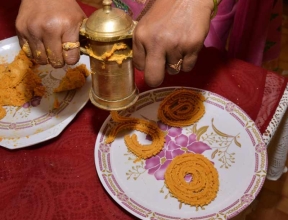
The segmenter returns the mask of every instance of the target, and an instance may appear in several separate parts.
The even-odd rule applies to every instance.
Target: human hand
[[[43,64],[49,63],[56,68],[62,67],[65,63],[70,65],[77,63],[80,57],[80,52],[79,47],[68,51],[62,49],[62,44],[66,42],[79,42],[79,31],[82,21],[86,16],[78,4],[75,0],[22,0],[16,22],[16,29],[21,48],[27,41],[32,53],[32,57],[36,63]]]
[[[169,64],[177,64],[181,58],[183,61],[181,70],[185,72],[191,71],[197,59],[197,55],[202,47],[209,30],[211,15],[214,5],[212,0],[183,0],[179,1],[171,0],[157,0],[152,7],[147,13],[139,22],[134,30],[133,41],[133,62],[135,67],[145,73],[145,80],[148,85],[154,87],[160,85],[164,79],[165,69],[171,74],[176,74],[179,72],[169,66]]]

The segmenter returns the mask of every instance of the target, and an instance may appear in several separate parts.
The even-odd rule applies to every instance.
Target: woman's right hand
[[[22,0],[16,22],[16,29],[21,48],[25,43],[28,44],[32,53],[30,58],[32,58],[37,64],[46,64],[50,63],[54,68],[59,68],[67,64],[73,64],[77,63],[80,57],[80,50],[77,48],[67,51],[62,49],[62,44],[66,42],[79,42],[79,30],[82,22],[86,15],[75,0]]]

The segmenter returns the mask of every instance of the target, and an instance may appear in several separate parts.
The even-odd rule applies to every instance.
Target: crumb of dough
[[[6,111],[1,105],[0,108],[0,120],[6,116]],[[1,139],[1,138],[0,137],[0,139]]]
[[[54,109],[58,109],[60,106],[60,105],[59,101],[57,97],[55,97],[54,100],[53,107]]]
[[[33,69],[34,65],[30,59],[26,56],[22,49],[18,54],[11,63],[4,65],[0,65],[0,106],[21,106],[25,103],[30,101],[34,96],[38,96],[42,97],[45,93],[45,88],[42,84],[41,79],[38,75]]]
[[[90,75],[90,71],[87,69],[85,64],[82,64],[74,68],[69,68],[66,73],[65,75],[60,82],[59,86],[53,90],[55,91],[53,92],[61,92],[75,89],[80,88],[86,83],[86,77]]]

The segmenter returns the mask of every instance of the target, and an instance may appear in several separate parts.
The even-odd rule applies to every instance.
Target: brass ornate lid
[[[109,0],[103,0],[103,8],[96,10],[89,18],[84,20],[80,30],[80,34],[88,38],[96,41],[105,42],[115,41],[128,38],[132,38],[133,31],[135,27],[137,22],[132,20],[132,18],[121,9],[113,8],[111,6],[113,1]]]

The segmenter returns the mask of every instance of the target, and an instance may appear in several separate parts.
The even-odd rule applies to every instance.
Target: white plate
[[[39,100],[35,99],[21,107],[5,107],[7,114],[0,122],[0,146],[10,149],[16,149],[33,145],[50,139],[59,135],[63,130],[72,120],[76,115],[85,105],[89,99],[89,93],[91,86],[91,76],[87,77],[86,84],[80,89],[74,91],[64,92],[56,95],[61,107],[57,109],[53,109],[53,104],[56,96],[53,94],[53,89],[57,87],[62,77],[64,76],[68,66],[59,69],[55,69],[48,65],[38,67],[42,79],[42,83],[46,88],[46,94]],[[13,37],[0,41],[0,62],[11,62],[18,53],[20,49],[18,39],[17,37]],[[89,70],[90,68],[89,58],[86,56],[81,56],[80,62],[76,65],[84,63]]]
[[[219,95],[203,90],[188,88],[202,92],[206,98],[205,105],[206,112],[196,125],[197,131],[194,135],[191,126],[178,129],[165,126],[159,126],[168,132],[163,152],[150,159],[135,162],[136,157],[127,150],[123,138],[125,134],[137,133],[141,144],[149,143],[145,134],[135,131],[120,133],[111,145],[106,145],[104,141],[107,133],[113,124],[110,115],[105,121],[98,135],[95,146],[95,162],[98,175],[103,185],[112,198],[122,207],[140,219],[166,220],[187,219],[228,219],[238,214],[251,203],[259,192],[264,182],[267,168],[267,157],[266,148],[261,135],[254,122],[248,117],[246,113],[233,103]],[[202,209],[179,203],[177,199],[171,197],[164,183],[163,177],[166,165],[178,154],[186,150],[201,153],[213,162],[219,174],[220,187],[216,199]],[[133,107],[121,112],[120,115],[142,118],[157,121],[157,111],[160,101],[175,88],[167,87],[146,92],[141,94],[139,99]]]

